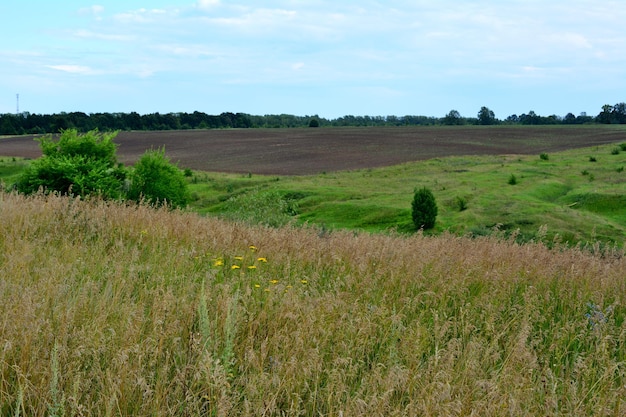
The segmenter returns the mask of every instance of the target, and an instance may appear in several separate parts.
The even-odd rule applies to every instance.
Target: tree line
[[[175,130],[198,129],[253,128],[277,128],[347,126],[357,127],[368,126],[444,125],[493,125],[497,124],[518,125],[583,124],[599,123],[604,124],[626,124],[626,102],[613,105],[604,105],[598,116],[592,116],[582,113],[577,116],[572,113],[562,116],[555,115],[541,116],[532,111],[518,115],[514,114],[499,120],[491,109],[483,106],[475,117],[464,117],[456,110],[452,110],[443,117],[435,117],[408,115],[404,116],[358,116],[348,115],[333,119],[322,118],[317,115],[307,116],[299,116],[286,114],[274,115],[252,115],[244,113],[224,112],[218,115],[211,115],[197,111],[190,113],[160,113],[140,114],[136,112],[124,113],[105,113],[63,112],[55,114],[36,114],[27,112],[0,115],[0,135],[40,134],[55,133],[70,129],[86,132],[96,129],[104,131],[121,130]]]

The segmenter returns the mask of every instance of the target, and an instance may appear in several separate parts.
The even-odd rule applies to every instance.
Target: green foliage
[[[494,112],[488,108],[484,106],[483,105],[477,115],[479,125],[490,125],[495,124],[497,120],[496,120]]]
[[[546,153],[541,153],[540,155],[540,159],[545,161],[549,160],[549,155]]]
[[[183,173],[177,166],[169,162],[165,155],[165,151],[161,149],[147,151],[136,164],[130,176],[131,180],[131,185],[128,194],[129,199],[138,201],[142,199],[152,204],[157,205],[167,204],[173,207],[183,207],[187,205],[191,197],[188,189],[188,185]]]
[[[621,151],[626,151],[626,143],[621,143],[619,146]]]
[[[508,184],[511,185],[516,185],[518,181],[517,182],[517,177],[513,174],[511,174],[508,180]]]
[[[116,146],[112,140],[116,133],[100,134],[96,129],[85,134],[78,134],[76,130],[64,130],[57,142],[50,137],[45,137],[39,140],[43,156],[33,162],[18,179],[16,186],[18,191],[29,194],[42,190],[46,192],[56,191],[62,194],[69,194],[82,196],[93,195],[99,195],[108,198],[119,198],[122,194],[122,187],[127,171],[116,163]]]
[[[590,156],[589,158],[589,162],[597,162],[597,160],[595,156]]]
[[[459,211],[463,211],[467,209],[468,208],[468,204],[466,199],[463,197],[457,196],[455,202],[456,200],[456,207],[457,207]]]
[[[117,147],[113,140],[119,132],[99,133],[97,129],[88,132],[84,134],[80,134],[74,129],[62,131],[59,141],[55,141],[50,135],[39,139],[41,149],[44,156],[52,157],[69,156],[82,156],[99,160],[109,163],[112,167],[117,161],[116,153]]]
[[[264,190],[256,189],[249,192],[240,194],[230,198],[224,204],[228,218],[237,221],[242,221],[253,224],[259,224],[271,227],[278,227],[286,225],[293,220],[293,216],[297,213],[298,208],[295,200],[277,190]]]
[[[309,127],[315,128],[319,127],[320,124],[318,119],[314,118],[312,119],[311,119],[309,123]]]
[[[616,147],[612,149],[611,152],[612,155],[619,155],[620,153],[620,147]]]
[[[412,215],[413,223],[417,229],[423,229],[425,230],[434,228],[438,210],[435,198],[431,190],[425,187],[414,190],[414,195],[412,203]]]

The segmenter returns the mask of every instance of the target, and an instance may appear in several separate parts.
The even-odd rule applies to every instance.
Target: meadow
[[[248,171],[225,173],[186,169],[195,201],[184,211],[97,200],[0,192],[0,416],[115,416],[119,415],[228,416],[472,415],[615,416],[624,414],[626,391],[626,247],[624,154],[620,130],[612,129],[610,142],[569,149],[531,147],[528,154],[436,156],[427,160],[304,175],[259,174]],[[412,231],[409,205],[414,187],[431,187],[441,210],[434,232]],[[8,156],[0,158],[0,177],[7,186],[17,177],[29,160]]]
[[[470,238],[446,234],[439,236],[356,233],[352,231],[322,231],[313,227],[270,228],[200,216],[193,213],[61,197],[0,193],[0,415],[14,416],[205,415],[209,416],[350,415],[471,415],[622,416],[626,394],[625,253],[615,248],[547,247],[540,243],[520,244],[500,236]]]
[[[191,206],[194,211],[276,226],[293,222],[297,224],[311,224],[330,229],[338,228],[374,232],[390,232],[414,233],[410,210],[414,188],[428,187],[435,195],[439,209],[436,228],[428,233],[438,234],[445,231],[462,235],[485,235],[497,230],[516,235],[519,241],[543,240],[546,244],[555,241],[571,244],[592,244],[597,241],[621,245],[626,242],[626,143],[602,145],[552,153],[518,155],[455,156],[401,164],[388,167],[363,169],[302,176],[265,176],[240,174],[194,172],[190,185],[194,198]]]

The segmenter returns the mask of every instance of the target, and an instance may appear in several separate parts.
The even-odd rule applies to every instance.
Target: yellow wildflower
[[[251,269],[255,269],[257,268],[256,265],[250,265],[246,268],[253,270]]]
[[[253,245],[251,245],[250,244],[249,249],[254,252],[255,251],[257,250],[257,247]]]
[[[267,259],[264,257],[260,257],[256,259],[258,260],[257,261],[265,263],[267,263]]]
[[[242,268],[238,265],[232,265],[231,268],[233,270]]]
[[[277,284],[279,281],[277,279],[273,279],[269,281],[271,282],[269,283],[273,284]]]
[[[303,284],[307,284],[308,282],[308,281],[303,279],[304,280],[299,281]]]
[[[260,288],[260,284],[254,284],[255,289],[256,288]]]
[[[244,259],[243,256],[235,256],[234,259],[237,260],[242,261]]]
[[[215,259],[213,263],[213,266],[219,267],[217,266],[223,266],[224,264],[223,260],[221,259]]]

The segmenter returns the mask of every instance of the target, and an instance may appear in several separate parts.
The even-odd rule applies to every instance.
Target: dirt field
[[[264,129],[199,130],[147,132],[121,132],[117,137],[119,161],[132,165],[147,149],[165,147],[166,155],[181,167],[209,171],[281,175],[299,175],[393,165],[405,162],[457,155],[528,154],[549,153],[567,149],[611,143],[626,142],[626,129],[609,126],[599,126],[453,127],[419,127],[410,127]],[[0,138],[0,155],[36,158],[41,156],[39,145],[31,136]]]

